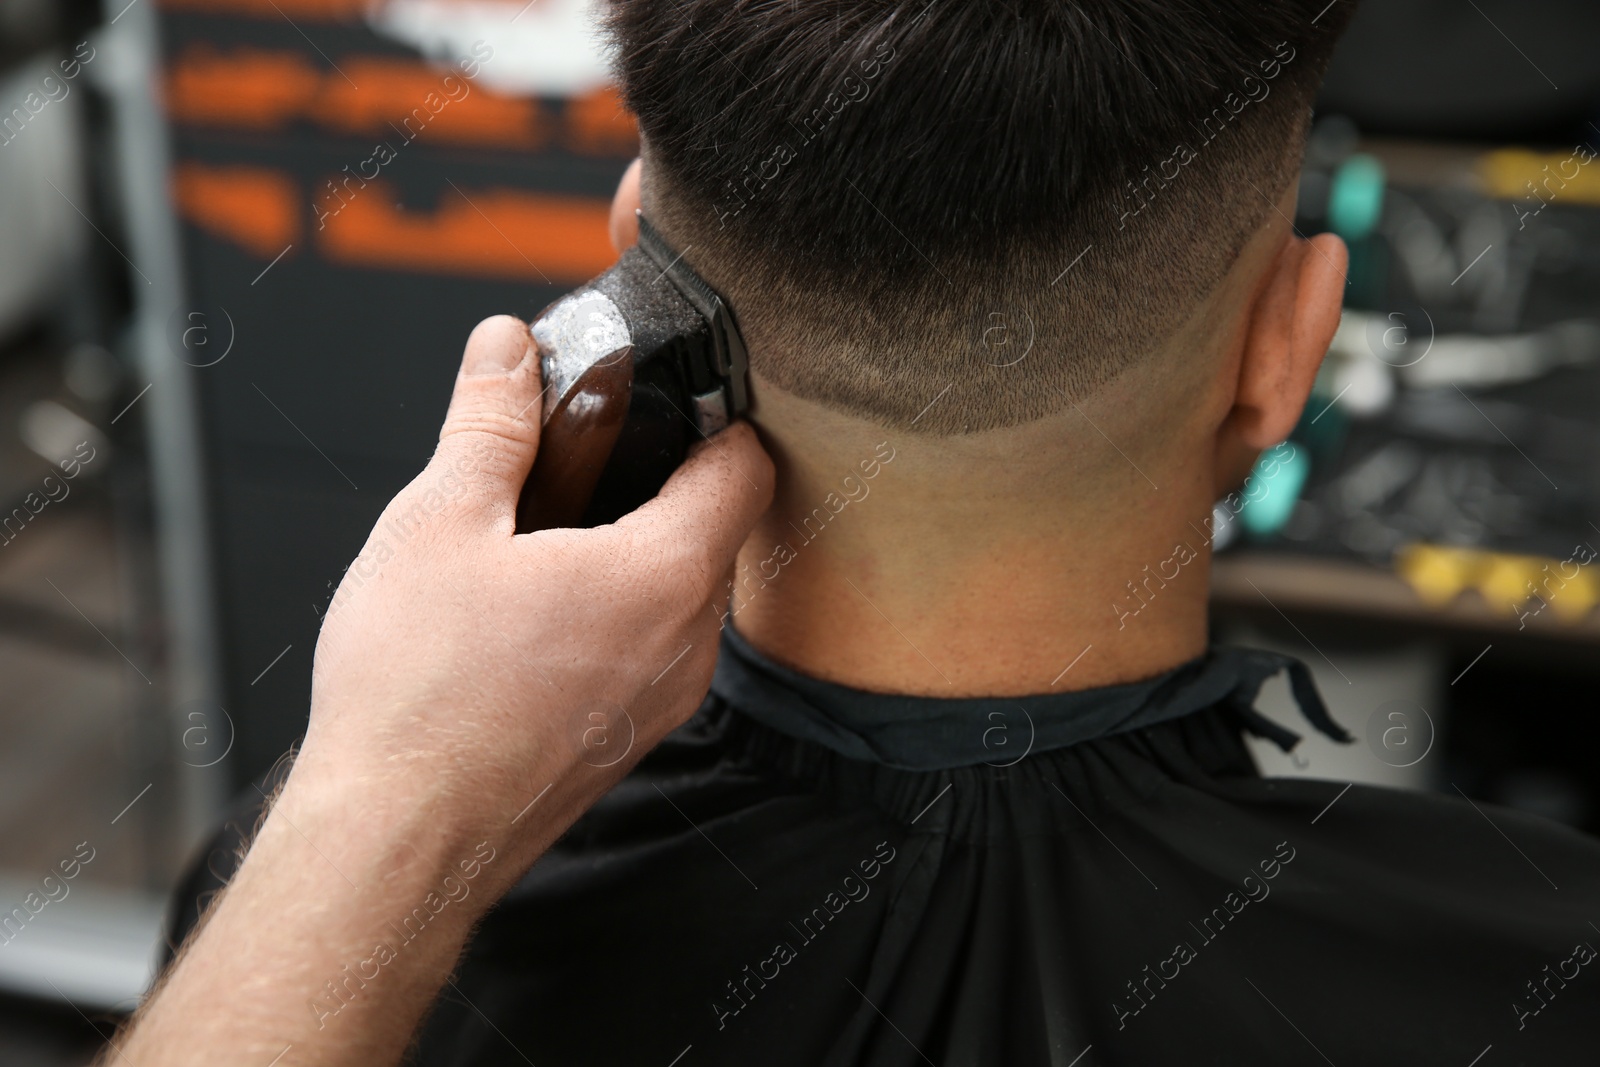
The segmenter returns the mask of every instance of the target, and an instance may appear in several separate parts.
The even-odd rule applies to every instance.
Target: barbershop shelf
[[[1565,643],[1600,644],[1600,611],[1592,611],[1578,621],[1564,620],[1553,611],[1542,611],[1523,620],[1511,610],[1496,610],[1476,592],[1467,591],[1439,608],[1425,603],[1407,583],[1390,571],[1358,562],[1302,555],[1247,550],[1220,555],[1213,563],[1212,602],[1215,609],[1271,615],[1295,612],[1414,625],[1432,630],[1458,633],[1505,634]]]

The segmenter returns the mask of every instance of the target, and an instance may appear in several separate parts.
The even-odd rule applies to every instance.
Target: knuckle
[[[521,417],[507,411],[476,410],[467,412],[451,412],[441,431],[441,440],[458,435],[468,435],[490,437],[525,444],[535,439],[536,428]]]
[[[514,438],[481,426],[459,425],[448,426],[442,434],[431,466],[438,466],[442,476],[452,476],[464,482],[475,483],[485,478],[494,479],[500,478],[525,461],[525,454],[534,445],[531,437]]]

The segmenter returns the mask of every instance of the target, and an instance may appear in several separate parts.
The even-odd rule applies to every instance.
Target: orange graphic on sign
[[[502,188],[445,192],[433,213],[409,211],[395,204],[393,191],[381,182],[371,182],[329,219],[317,238],[325,258],[343,265],[568,284],[584,281],[603,271],[617,258],[608,238],[609,200],[553,196]]]
[[[428,126],[427,140],[529,149],[541,147],[548,138],[547,119],[538,99],[499,97],[457,72],[442,72],[416,62],[379,57],[359,57],[340,63],[350,80],[336,75],[324,78],[322,91],[308,110],[310,118],[338,132],[414,138]]]
[[[183,217],[207,232],[239,244],[257,256],[269,259],[279,254],[300,236],[300,197],[290,176],[270,169],[247,166],[212,166],[189,162],[176,166],[173,179],[174,198]]]
[[[383,57],[345,57],[339,71],[321,71],[302,54],[243,48],[224,53],[203,45],[188,50],[170,65],[167,82],[168,109],[175,121],[193,125],[256,129],[280,129],[305,118],[339,133],[410,140],[430,126],[426,140],[530,150],[543,146],[550,138],[548,119],[540,100],[495,95],[456,71],[442,71],[416,61]]]
[[[187,50],[170,68],[167,79],[167,104],[170,114],[179,122],[200,125],[219,125],[268,130],[286,125],[307,110],[323,85],[321,72],[299,53],[243,48],[224,53],[203,45]]]

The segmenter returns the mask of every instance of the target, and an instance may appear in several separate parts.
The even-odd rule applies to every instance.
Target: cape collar
[[[905,770],[926,771],[981,765],[1004,767],[1039,753],[1147,727],[1223,704],[1240,714],[1247,729],[1289,751],[1300,736],[1253,710],[1262,683],[1285,670],[1302,714],[1316,729],[1337,741],[1349,742],[1352,737],[1329,716],[1305,665],[1293,657],[1257,650],[1216,646],[1200,657],[1152,678],[1114,686],[1010,698],[941,698],[867,692],[809,677],[769,660],[730,627],[725,627],[711,691],[746,715],[783,734],[825,746],[845,756]]]

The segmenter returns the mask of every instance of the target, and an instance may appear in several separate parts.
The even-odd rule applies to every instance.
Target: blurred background
[[[487,314],[535,312],[612,261],[605,223],[611,189],[638,147],[635,129],[608,83],[586,0],[0,0],[0,1062],[27,1067],[83,1062],[148,983],[160,946],[166,897],[206,833],[302,733],[319,618],[380,510],[430,455],[465,336]],[[1221,508],[1213,624],[1218,638],[1279,648],[1307,661],[1354,746],[1308,738],[1292,757],[1258,746],[1263,770],[1459,793],[1600,830],[1594,689],[1600,673],[1600,259],[1600,7],[1582,0],[1366,0],[1330,71],[1305,165],[1297,225],[1342,234],[1352,253],[1345,319],[1288,457],[1258,471],[1255,500]],[[1267,711],[1302,730],[1279,681],[1266,693]],[[46,895],[45,874],[76,871]]]

